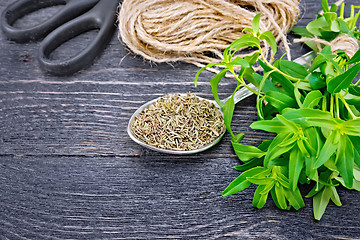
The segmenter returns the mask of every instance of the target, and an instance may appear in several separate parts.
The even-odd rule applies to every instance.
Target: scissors
[[[68,75],[76,72],[89,65],[100,53],[106,45],[115,31],[116,13],[119,4],[119,0],[18,0],[7,7],[3,12],[1,16],[1,27],[5,35],[11,40],[18,42],[25,42],[43,39],[40,44],[38,58],[40,67],[46,71],[58,75]],[[67,41],[85,32],[97,29],[99,30],[96,37],[85,49],[69,59],[63,60],[51,60],[50,55],[55,49]],[[62,9],[46,21],[27,29],[20,29],[12,26],[16,20],[30,13],[42,8],[50,7],[57,5],[65,5]]]

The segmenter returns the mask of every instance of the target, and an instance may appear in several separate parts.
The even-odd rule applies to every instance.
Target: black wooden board
[[[39,67],[37,60],[39,42],[19,44],[9,40],[0,31],[0,239],[360,239],[359,192],[341,189],[339,193],[344,206],[340,207],[330,204],[321,221],[313,221],[311,200],[305,199],[306,207],[298,211],[282,211],[276,208],[270,198],[262,210],[251,207],[254,186],[230,197],[222,197],[221,192],[239,173],[232,168],[240,163],[233,152],[228,133],[218,145],[202,153],[189,156],[173,156],[147,150],[131,141],[126,132],[127,123],[132,113],[145,102],[168,93],[191,91],[202,97],[212,98],[209,81],[213,74],[205,71],[199,79],[198,87],[194,87],[193,80],[198,68],[184,63],[160,64],[151,63],[131,54],[115,35],[104,51],[91,66],[71,76],[59,77],[44,73]],[[241,132],[246,132],[244,143],[254,145],[274,136],[248,128],[250,123],[256,120],[255,98],[251,97],[237,104],[233,125]],[[302,14],[297,26],[303,26],[315,17],[320,8],[320,0],[302,0],[301,5]],[[68,43],[59,51],[55,53],[57,58],[63,58],[90,42],[94,34],[89,33]],[[236,83],[229,79],[221,86],[220,96],[224,98],[230,94]],[[35,18],[48,16],[48,12],[42,11],[37,14],[21,20],[18,24],[24,26]],[[308,51],[299,44],[292,44],[293,56],[299,56]],[[1,0],[0,11],[4,10],[11,0]],[[357,1],[345,1],[348,5]],[[302,189],[305,195],[307,189]]]

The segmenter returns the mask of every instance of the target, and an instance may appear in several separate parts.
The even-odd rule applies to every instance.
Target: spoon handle
[[[234,95],[234,103],[236,104],[242,100],[252,95],[253,93],[248,88],[244,87],[241,88],[241,89],[237,91]],[[257,87],[250,83],[249,82],[248,87],[249,87],[257,91]],[[231,96],[228,97],[220,101],[224,104]]]
[[[234,103],[236,104],[242,100],[252,95],[254,93],[252,92],[248,89],[249,88],[243,87],[241,89],[237,91],[234,95]],[[249,85],[247,86],[255,90],[257,90],[257,86],[256,88],[253,84],[250,83],[246,85]]]

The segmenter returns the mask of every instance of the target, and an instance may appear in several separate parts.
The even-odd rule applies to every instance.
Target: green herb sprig
[[[234,168],[242,172],[223,192],[223,196],[229,196],[247,188],[252,184],[258,185],[253,198],[253,207],[262,208],[266,203],[269,193],[278,208],[286,210],[293,208],[297,210],[305,205],[298,185],[312,184],[314,188],[305,196],[313,199],[314,218],[320,221],[330,200],[338,206],[342,206],[337,190],[339,186],[360,191],[360,91],[359,82],[353,83],[360,69],[360,50],[351,58],[340,51],[333,55],[330,46],[325,46],[317,55],[309,68],[292,61],[280,59],[271,64],[266,58],[260,46],[265,43],[269,44],[274,55],[277,51],[277,42],[270,31],[259,33],[260,13],[253,19],[253,27],[244,30],[248,32],[233,43],[224,51],[222,63],[211,63],[199,70],[195,78],[195,84],[201,72],[207,68],[220,64],[225,68],[210,80],[211,87],[214,98],[223,109],[225,126],[232,137],[231,143],[236,154],[243,164]],[[264,141],[258,147],[241,144],[244,133],[234,135],[231,124],[235,107],[233,96],[223,104],[219,101],[218,87],[227,72],[231,73],[238,83],[234,93],[244,86],[257,95],[256,105],[258,120],[250,125],[251,128],[277,134],[273,140]],[[337,7],[333,5],[329,7],[327,0],[322,0],[322,7],[324,12],[308,25],[304,33],[314,35],[327,40],[331,40],[344,31],[359,41],[359,32],[356,23],[360,13],[354,13],[358,7],[352,6],[351,18],[343,18],[344,5],[340,10],[340,15],[336,15]],[[259,49],[250,56],[243,58],[235,57],[235,53],[244,47]],[[260,64],[264,71],[261,75],[254,70],[254,63]],[[253,90],[246,84],[245,79],[258,88]],[[234,65],[241,66],[239,74],[234,71]]]

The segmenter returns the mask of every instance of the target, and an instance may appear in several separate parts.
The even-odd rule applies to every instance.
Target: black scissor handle
[[[19,42],[24,42],[37,40],[43,38],[54,29],[68,21],[82,14],[92,8],[99,0],[19,0],[9,5],[3,12],[1,16],[1,26],[4,33],[9,39]],[[16,20],[26,15],[39,9],[57,5],[65,5],[62,9],[49,19],[35,26],[26,29],[22,29],[12,26]]]
[[[120,0],[101,0],[93,9],[77,18],[61,26],[49,34],[42,42],[39,49],[39,62],[42,69],[57,75],[66,75],[74,73],[90,64],[103,49],[110,39],[115,29],[116,15],[116,11]],[[99,29],[96,38],[82,51],[73,57],[62,61],[56,60],[51,60],[50,56],[53,51],[62,44],[74,37],[83,33],[95,29]]]

